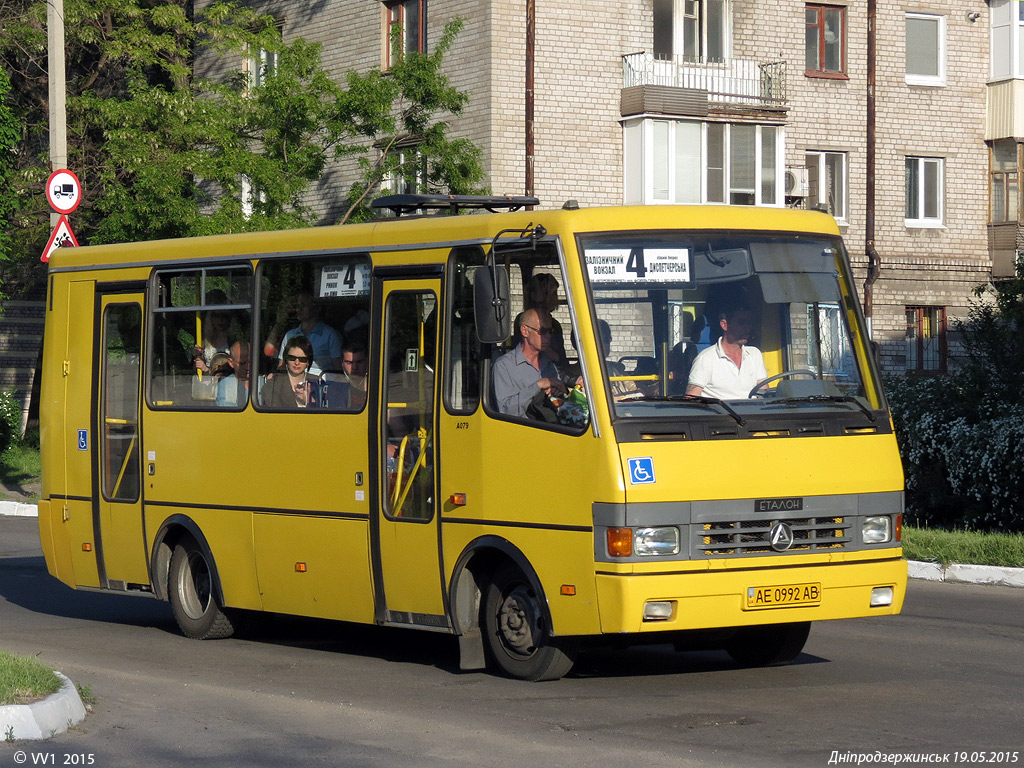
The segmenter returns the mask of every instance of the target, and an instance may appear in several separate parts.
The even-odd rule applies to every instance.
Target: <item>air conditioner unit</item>
[[[785,195],[788,197],[805,197],[809,196],[809,175],[807,167],[787,167],[785,173]]]

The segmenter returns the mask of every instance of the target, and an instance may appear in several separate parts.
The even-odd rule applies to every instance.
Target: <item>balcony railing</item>
[[[646,85],[668,86],[706,92],[710,103],[754,106],[764,108],[785,108],[785,61],[766,62],[738,59],[728,59],[710,62],[687,61],[681,56],[667,56],[641,52],[623,55],[624,88]]]

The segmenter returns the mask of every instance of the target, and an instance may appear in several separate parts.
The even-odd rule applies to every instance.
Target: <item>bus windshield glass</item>
[[[728,414],[733,418],[783,416],[814,410],[844,411],[874,417],[873,411],[882,407],[840,239],[821,235],[769,235],[762,233],[630,233],[584,235],[580,240],[596,315],[605,382],[618,418],[698,417],[702,414]]]

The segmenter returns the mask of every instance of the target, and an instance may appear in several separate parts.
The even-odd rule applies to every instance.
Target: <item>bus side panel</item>
[[[94,282],[90,280],[65,281],[56,279],[51,298],[53,310],[48,313],[41,393],[42,497],[52,500],[52,513],[40,518],[41,539],[51,539],[54,561],[47,560],[50,572],[71,586],[100,587],[93,518],[91,450],[96,437],[92,432],[91,404],[93,387],[93,348]]]
[[[155,504],[147,506],[147,521],[153,523],[150,531],[154,536],[161,528],[164,521],[173,516],[186,516],[195,524],[205,541],[214,560],[225,601],[225,606],[251,610],[260,610],[262,606],[256,586],[252,542],[252,512],[243,510],[208,509],[192,508],[185,511],[178,507],[165,507]],[[152,549],[156,541],[151,540],[148,545]]]
[[[181,513],[193,519],[209,543],[228,607],[263,610],[262,583],[270,585],[269,594],[281,612],[297,612],[289,606],[279,570],[286,564],[289,578],[294,575],[296,562],[323,563],[332,548],[353,558],[344,565],[345,579],[354,584],[368,581],[370,571],[366,533],[368,501],[357,499],[356,473],[368,478],[366,440],[366,414],[256,413],[251,405],[243,412],[212,411],[198,412],[148,411],[145,415],[145,452],[152,455],[153,473],[146,476],[147,532],[152,539],[168,516]],[[352,612],[362,616],[364,601],[371,598],[346,590]],[[318,565],[306,581],[333,580],[335,574]],[[323,517],[324,526],[309,524],[313,517]],[[346,520],[331,519],[340,513]],[[314,533],[332,538],[313,538]]]
[[[254,518],[255,553],[259,568],[259,583],[264,610],[322,618],[369,623],[374,621],[373,591],[368,567],[369,545],[368,521],[331,518],[315,518],[258,513]]]
[[[504,539],[521,551],[537,574],[547,598],[556,635],[596,634],[600,631],[594,568],[592,503],[596,500],[621,501],[623,497],[615,442],[595,439],[590,431],[581,436],[568,435],[528,425],[496,420],[479,411],[470,417],[447,417],[452,423],[443,428],[441,498],[447,500],[453,492],[467,492],[467,505],[453,510],[446,501],[444,519],[483,521],[487,524],[445,523],[443,533],[446,581],[450,582],[453,567],[466,547],[479,536],[495,536]],[[500,446],[500,450],[485,450],[483,446]]]

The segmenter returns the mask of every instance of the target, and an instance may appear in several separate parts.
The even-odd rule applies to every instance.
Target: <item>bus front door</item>
[[[141,479],[140,382],[143,318],[143,298],[142,293],[98,293],[97,300],[97,321],[100,327],[98,354],[98,377],[94,410],[96,422],[93,432],[97,437],[93,442],[95,519],[100,547],[98,553],[108,588],[129,583],[145,584],[149,582],[142,510]]]
[[[373,547],[377,619],[382,622],[441,628],[447,628],[442,591],[436,473],[436,441],[435,386],[440,280],[377,280],[375,306],[383,310],[379,348],[378,431],[378,513],[375,519]]]

